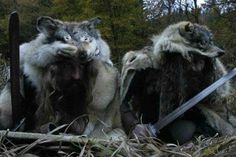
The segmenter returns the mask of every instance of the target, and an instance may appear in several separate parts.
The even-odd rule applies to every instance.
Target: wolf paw
[[[77,50],[78,50],[76,46],[71,45],[67,44],[60,44],[60,48],[59,46],[57,53],[58,52],[59,55],[68,56],[72,56],[76,54]]]
[[[167,52],[172,50],[172,47],[170,42],[168,41],[164,41],[166,42],[161,43],[159,47],[160,47],[160,51]]]

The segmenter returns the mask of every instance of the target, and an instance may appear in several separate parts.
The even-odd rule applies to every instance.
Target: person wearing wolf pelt
[[[84,21],[79,24],[71,23],[67,22],[66,24],[70,28],[66,31],[73,31],[73,35],[72,38],[78,42],[77,49],[78,56],[66,58],[60,58],[59,61],[54,64],[49,66],[50,72],[46,69],[43,78],[46,78],[49,85],[44,88],[43,92],[48,91],[48,93],[54,92],[52,100],[51,100],[43,96],[42,100],[49,102],[42,105],[46,106],[50,106],[57,111],[54,118],[54,121],[57,125],[63,123],[70,121],[77,116],[83,114],[88,114],[88,124],[83,120],[74,121],[71,129],[77,133],[87,135],[91,137],[110,138],[115,138],[121,136],[126,137],[121,129],[119,110],[120,101],[118,95],[119,91],[118,84],[118,71],[112,66],[112,62],[109,62],[109,47],[101,38],[94,25],[98,23],[100,19],[93,19],[88,21]],[[77,107],[82,113],[78,112],[65,116],[63,112],[69,110],[75,112]],[[46,107],[41,106],[37,113],[36,117],[42,117],[41,115]],[[85,102],[78,106],[75,105],[80,103]],[[57,99],[61,99],[59,101],[53,101]],[[42,123],[39,126],[47,121],[47,119]],[[109,87],[105,85],[109,83]],[[78,96],[74,94],[78,92]],[[66,84],[66,87],[61,85]],[[70,104],[71,109],[67,104]],[[62,66],[65,64],[69,66]],[[87,77],[80,77],[84,75]],[[78,125],[85,126],[80,128],[81,127]],[[66,119],[69,120],[62,121]]]
[[[72,119],[83,114],[91,113],[88,106],[99,109],[94,112],[89,124],[87,128],[84,134],[94,137],[98,137],[102,136],[103,127],[99,124],[100,122],[107,125],[106,127],[110,129],[111,136],[117,133],[113,128],[119,126],[119,114],[116,114],[118,112],[119,100],[116,93],[118,93],[117,80],[118,75],[110,60],[110,51],[108,45],[101,38],[100,33],[94,28],[100,22],[100,18],[94,18],[90,20],[79,23],[71,22],[64,22],[47,17],[39,17],[37,24],[38,30],[42,33],[34,40],[28,43],[23,44],[20,49],[22,53],[20,57],[22,70],[26,77],[30,82],[32,87],[36,89],[36,97],[40,99],[35,100],[38,106],[36,113],[36,121],[39,117],[39,121],[36,124],[36,130],[45,129],[46,125],[55,123],[58,125],[64,123],[70,123]],[[71,107],[69,110],[73,110],[77,106],[79,111],[65,116],[62,104],[60,107],[61,102],[53,106],[43,103],[62,98],[64,104],[71,103]],[[85,77],[79,77],[84,74],[84,70],[80,66],[87,63],[92,65],[98,75],[89,77],[88,85],[85,82]],[[87,125],[85,121],[75,120],[71,130],[73,133],[82,134]],[[104,83],[111,82],[109,90],[100,93],[103,89],[107,87]],[[1,115],[2,121],[11,120],[7,116]],[[91,88],[90,93],[84,92],[87,85]],[[57,112],[51,112],[50,108],[57,106]],[[11,107],[11,104],[5,105],[0,104],[4,111],[6,106]],[[75,90],[73,81],[78,88],[82,87],[81,90]],[[117,125],[113,119],[114,113],[118,121]],[[11,102],[4,99],[1,99],[0,103]],[[54,90],[59,90],[59,91],[59,95],[55,95]],[[48,95],[53,94],[53,98],[49,100]],[[82,105],[76,106],[78,101],[81,101]],[[6,91],[10,92],[10,88],[7,88]],[[60,86],[65,83],[68,86]],[[84,100],[80,99],[80,96],[86,99]],[[10,100],[10,95],[8,94],[8,100]],[[89,106],[86,100],[89,99]],[[11,111],[9,109],[9,115],[11,115]],[[80,95],[75,96],[76,92]],[[55,74],[57,75],[51,75],[51,72]],[[63,66],[64,62],[67,66]],[[34,91],[32,88],[28,90]],[[72,103],[69,101],[77,101]],[[62,96],[60,92],[63,91]],[[12,126],[7,126],[8,128]]]
[[[43,72],[47,66],[47,65],[57,61],[58,58],[73,56],[78,55],[78,49],[75,44],[66,28],[66,25],[61,21],[53,19],[49,17],[41,17],[37,19],[37,24],[36,26],[39,31],[38,37],[30,42],[20,45],[20,66],[21,72],[24,77],[20,78],[25,83],[21,85],[21,89],[25,91],[21,94],[27,97],[27,99],[32,99],[30,98],[36,96],[31,94],[27,95],[27,93],[35,93],[34,91],[35,89],[37,93],[41,92],[43,82],[42,77]],[[7,108],[5,107],[11,108],[11,103],[7,105],[2,105],[2,101],[0,99],[0,106],[1,110],[6,110],[1,107]],[[10,93],[10,84],[8,87],[6,84],[6,88],[3,89],[2,93]],[[9,118],[2,116],[3,121],[5,121]],[[8,109],[9,112],[8,115],[11,115],[11,109]],[[28,87],[32,88],[27,92]],[[6,98],[11,99],[10,95]],[[8,128],[12,128],[9,125]],[[34,99],[36,98],[31,98]]]
[[[198,75],[196,76],[192,74],[194,73],[187,69],[188,66],[183,66],[183,69],[187,68],[185,71],[189,71],[185,75],[191,77],[186,77],[186,84],[193,85],[199,88],[198,86],[202,86],[201,89],[205,87],[221,77],[227,73],[225,67],[221,62],[218,57],[224,54],[224,51],[214,45],[213,40],[213,36],[209,29],[206,26],[192,23],[187,21],[183,21],[169,26],[159,35],[153,38],[154,49],[153,53],[157,60],[161,59],[157,62],[161,63],[166,58],[168,59],[172,57],[159,57],[162,55],[166,56],[170,54],[167,53],[180,53],[184,59],[189,60],[192,70]],[[228,119],[231,123],[235,123],[235,117],[225,114],[231,111],[230,107],[226,104],[222,105],[222,101],[225,97],[230,96],[231,86],[229,82],[226,82],[223,86],[218,88],[211,98],[211,102],[215,101],[210,108],[215,111],[225,119]],[[217,130],[221,130],[221,134],[232,134],[233,130],[229,125],[225,125],[229,127],[220,126],[220,124],[212,124]],[[204,85],[204,83],[196,81],[200,72],[203,73],[206,69],[206,76],[204,77],[205,83],[208,79],[208,82]],[[187,92],[194,90],[191,86],[189,90],[185,89]],[[173,69],[177,66],[173,65]],[[207,105],[209,107],[211,103]],[[229,117],[232,117],[230,121]],[[236,124],[230,124],[234,126]],[[203,111],[207,109],[201,110]],[[201,79],[201,77],[198,78]],[[196,82],[196,84],[193,83]]]
[[[99,59],[111,65],[112,65],[110,58],[110,51],[109,47],[106,42],[102,39],[100,34],[98,30],[96,30],[96,26],[100,23],[101,19],[99,18],[93,18],[87,21],[79,22],[65,22],[45,16],[43,16],[38,18],[37,23],[37,28],[40,33],[39,33],[38,37],[30,42],[22,44],[20,47],[20,62],[21,68],[24,73],[33,84],[39,92],[42,83],[41,72],[48,64],[55,62],[62,57],[76,57],[78,56],[86,60]],[[78,53],[82,47],[86,47],[86,53]]]
[[[224,52],[212,43],[212,35],[207,27],[189,22],[181,22],[169,26],[157,37],[153,37],[153,48],[148,51],[144,50],[129,52],[123,58],[122,78],[121,93],[122,105],[121,109],[122,121],[127,133],[133,130],[133,133],[142,134],[145,126],[140,124],[152,123],[162,118],[205,88],[225,74],[226,70],[218,58]],[[210,106],[213,101],[224,99],[230,95],[231,87],[229,81],[202,102],[164,129],[161,133],[169,133],[164,137],[169,137],[182,143],[186,142],[198,133],[208,136],[212,136],[217,132],[223,135],[230,135],[234,134],[235,130],[233,122],[235,118],[230,111],[227,104],[219,104],[215,103]],[[179,134],[176,132],[183,132]],[[138,117],[134,116],[138,114]]]

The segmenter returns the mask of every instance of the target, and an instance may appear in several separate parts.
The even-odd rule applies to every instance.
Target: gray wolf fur
[[[70,35],[63,26],[63,24],[61,21],[55,20],[49,17],[40,17],[37,22],[37,28],[40,33],[36,39],[28,43],[25,43],[20,46],[20,67],[23,75],[25,75],[34,88],[35,87],[38,93],[40,92],[43,84],[42,80],[42,76],[44,69],[47,65],[56,61],[61,56],[75,55],[77,51],[77,47],[70,44],[71,40]],[[4,93],[10,93],[10,86],[8,86],[1,92]],[[9,104],[4,106],[11,108],[11,104]],[[21,85],[21,89],[24,91],[22,83]],[[11,99],[9,94],[8,97],[9,101]],[[9,115],[11,115],[11,110],[9,109],[7,110],[10,111]],[[24,96],[24,93],[21,94]],[[9,128],[12,126],[8,126]]]
[[[159,35],[154,36],[152,40],[153,40],[154,46],[154,55],[159,59],[161,58],[162,52],[168,51],[169,52],[179,53],[186,59],[190,61],[191,59],[191,53],[195,53],[210,57],[216,57],[224,54],[224,51],[214,46],[212,39],[213,35],[212,34],[206,26],[201,25],[192,23],[187,21],[183,21],[169,26]],[[204,53],[206,52],[206,49],[208,53]]]
[[[20,53],[21,65],[25,75],[27,75],[32,82],[35,87],[39,90],[41,86],[42,82],[41,73],[42,69],[46,67],[49,64],[54,62],[62,56],[67,57],[73,57],[79,54],[78,52],[83,52],[86,48],[86,53],[81,53],[80,54],[80,57],[85,57],[84,60],[90,60],[95,58],[100,59],[106,61],[110,64],[112,64],[109,58],[110,56],[110,49],[106,43],[101,37],[100,33],[95,29],[96,25],[100,22],[100,19],[96,18],[86,21],[80,23],[72,22],[63,22],[59,20],[53,19],[49,17],[40,17],[37,22],[37,28],[40,33],[36,39],[28,43],[22,44],[20,47]]]
[[[120,137],[124,139],[125,135],[122,129],[120,113],[119,110],[120,106],[119,87],[119,74],[116,68],[113,67],[98,60],[93,60],[89,66],[89,76],[94,76],[96,77],[91,77],[89,85],[90,95],[91,98],[88,104],[87,109],[89,117],[89,122],[87,127],[84,133],[85,134],[91,137],[114,138],[112,139],[120,138]]]
[[[220,69],[221,73],[218,75],[223,75],[227,73],[225,68],[221,62],[218,58],[219,57],[224,54],[223,50],[214,45],[213,40],[213,36],[209,29],[206,26],[192,23],[187,21],[183,21],[169,26],[158,36],[153,38],[153,43],[154,47],[153,54],[158,61],[158,63],[162,63],[162,55],[166,55],[166,53],[179,53],[186,59],[191,62],[192,58],[194,60],[194,54],[198,56],[205,56],[211,58],[213,58],[216,69]],[[197,59],[195,59],[195,63],[193,60],[191,65],[192,69],[196,71],[201,71],[204,66],[205,66],[203,61],[196,62]],[[221,92],[221,95],[230,95],[230,85],[227,81],[227,83],[216,91]],[[159,65],[154,64],[157,66]]]
[[[37,26],[38,30],[41,32],[38,37],[34,40],[28,43],[23,44],[20,48],[21,54],[21,67],[23,72],[33,84],[34,87],[36,87],[38,93],[42,92],[43,82],[46,69],[51,64],[61,60],[64,58],[76,58],[83,59],[85,62],[93,59],[96,60],[100,60],[109,66],[113,63],[103,58],[106,57],[109,59],[110,51],[108,46],[105,41],[101,39],[100,33],[94,27],[99,23],[100,19],[95,18],[90,20],[79,23],[71,22],[64,22],[47,17],[42,17],[38,19]],[[10,93],[9,88],[5,89]],[[10,100],[10,94],[7,99]],[[10,103],[7,107],[11,107]],[[115,87],[114,91],[118,90]]]
[[[116,69],[111,66],[111,62],[106,61],[104,57],[108,57],[109,48],[107,44],[100,38],[100,35],[97,30],[94,29],[95,25],[100,21],[93,19],[88,21],[84,21],[79,24],[74,25],[73,31],[74,37],[72,37],[82,44],[76,45],[80,54],[79,58],[82,62],[85,61],[90,63],[84,63],[89,65],[86,70],[89,77],[87,77],[90,91],[88,91],[88,95],[85,96],[89,101],[85,109],[88,115],[89,119],[88,123],[83,134],[93,137],[111,137],[124,135],[121,130],[117,128],[121,127],[119,112],[119,102],[118,93],[119,89],[117,85],[118,83],[118,73]],[[77,68],[76,60],[70,58],[71,62],[76,65],[72,67]],[[57,89],[58,85],[53,88]],[[59,66],[58,64],[55,64],[56,67]],[[116,118],[112,117],[116,114]],[[68,69],[67,72],[73,69]],[[107,83],[110,86],[106,86]],[[67,82],[69,80],[64,80]]]
[[[75,27],[74,35],[76,40],[88,44],[84,44],[84,46],[87,51],[86,56],[87,54],[87,60],[97,59],[102,61],[112,66],[113,66],[113,64],[110,58],[110,53],[111,55],[110,49],[108,45],[101,37],[101,36],[100,32],[96,29],[95,28],[101,21],[101,19],[99,18],[94,18],[87,21],[83,21],[78,27]]]
[[[187,22],[181,22],[168,27],[157,37],[153,41],[153,50],[147,51],[141,50],[127,53],[123,59],[121,94],[122,96],[122,105],[121,110],[123,109],[121,115],[126,132],[130,132],[130,129],[135,127],[137,123],[133,124],[126,119],[138,119],[141,118],[143,124],[157,121],[191,98],[199,92],[218,79],[226,73],[226,71],[223,65],[218,58],[220,56],[224,53],[221,49],[214,45],[212,41],[212,36],[209,30],[204,26]],[[207,99],[195,108],[200,115],[198,115],[190,120],[199,127],[199,122],[205,122],[211,128],[222,135],[232,135],[235,131],[234,125],[227,117],[234,117],[226,104],[218,103],[213,103],[212,106],[208,105],[215,101],[224,99],[230,95],[231,87],[229,82],[210,95]],[[194,115],[189,112],[191,116],[186,115],[187,119]],[[138,113],[139,117],[134,117]],[[186,34],[180,31],[188,32]],[[203,119],[199,118],[203,115]],[[194,27],[190,29],[189,26]],[[188,29],[192,31],[190,33]]]

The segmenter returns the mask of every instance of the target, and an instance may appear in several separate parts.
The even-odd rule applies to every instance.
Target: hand
[[[156,137],[152,135],[147,126],[147,124],[137,124],[133,130],[132,133],[133,138],[134,137],[136,137],[140,140],[138,141],[145,142],[146,142],[148,138],[152,137]]]
[[[76,54],[78,50],[79,49],[75,46],[68,44],[60,43],[59,45],[57,42],[58,46],[57,44],[58,48],[57,52],[59,55],[68,56],[72,56]]]

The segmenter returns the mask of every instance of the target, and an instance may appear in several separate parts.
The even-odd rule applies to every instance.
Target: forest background
[[[208,26],[214,35],[214,43],[221,48],[225,49],[226,53],[222,58],[224,65],[229,69],[236,67],[236,0],[0,0],[0,53],[2,58],[9,58],[9,53],[8,30],[9,16],[11,12],[16,10],[19,14],[20,20],[20,43],[31,41],[37,34],[36,25],[36,21],[39,16],[49,16],[67,21],[79,21],[86,20],[93,17],[98,16],[102,18],[102,23],[99,27],[103,38],[107,41],[111,48],[112,52],[112,60],[117,67],[121,68],[121,61],[123,56],[127,51],[140,49],[145,46],[151,44],[150,38],[155,34],[160,33],[167,26],[176,22],[186,20],[206,25]],[[221,144],[219,145],[214,145],[211,147],[215,155],[215,149],[225,148],[227,153],[229,149]],[[195,147],[199,149],[197,152],[203,151],[211,156],[210,149],[204,149],[200,147]],[[236,100],[233,103],[236,113]],[[224,141],[223,143],[232,145],[232,143]],[[236,88],[236,77],[233,82]],[[233,93],[236,99],[236,91]],[[228,140],[234,142],[236,140]],[[143,150],[143,145],[141,150]]]
[[[152,35],[160,33],[164,28],[171,24],[179,21],[186,20],[206,25],[211,29],[214,35],[214,41],[216,45],[226,50],[226,54],[222,59],[228,69],[230,69],[236,66],[236,0],[149,0],[0,0],[0,52],[5,57],[8,53],[8,25],[9,15],[12,11],[17,10],[20,17],[20,42],[27,42],[33,39],[38,33],[35,26],[37,17],[45,15],[67,21],[82,21],[97,16],[102,17],[102,23],[99,27],[103,38],[107,41],[111,48],[112,52],[112,59],[115,64],[120,67],[122,57],[127,51],[140,49],[146,45],[150,45]]]
[[[163,29],[169,25],[183,20],[187,20],[196,23],[207,25],[214,35],[214,43],[218,46],[226,51],[226,55],[221,58],[227,69],[231,69],[236,67],[236,0],[0,0],[0,53],[1,57],[6,59],[9,57],[8,30],[9,16],[11,12],[15,10],[18,11],[20,19],[20,43],[27,42],[35,38],[37,34],[36,23],[37,18],[44,15],[66,21],[81,21],[97,16],[102,18],[102,23],[99,27],[103,38],[107,41],[111,48],[112,52],[112,59],[115,65],[119,68],[121,68],[121,61],[123,56],[127,51],[140,49],[147,45],[151,45],[151,41],[150,38],[155,34],[160,33]],[[233,80],[234,88],[236,85],[236,79]],[[236,99],[233,104],[236,110]],[[236,92],[232,95],[236,96]]]
[[[236,0],[0,0],[0,57],[7,59],[9,56],[9,34],[8,30],[9,16],[11,12],[16,10],[19,14],[20,20],[20,43],[27,42],[35,38],[38,33],[36,27],[36,21],[39,16],[51,16],[51,17],[66,21],[81,21],[97,16],[102,18],[102,23],[99,27],[103,38],[107,41],[112,51],[112,59],[115,65],[119,68],[121,68],[121,61],[123,56],[127,51],[140,49],[145,46],[151,44],[150,38],[155,34],[160,33],[167,26],[176,22],[186,20],[206,25],[208,26],[214,35],[214,43],[227,52],[221,59],[228,70],[236,67]],[[223,145],[217,146],[213,145],[212,149],[224,148]],[[236,99],[233,103],[236,113]],[[236,77],[232,82],[236,85]],[[234,93],[234,99],[236,96],[236,89]],[[210,152],[207,148],[205,152]],[[228,144],[225,140],[224,143]]]

